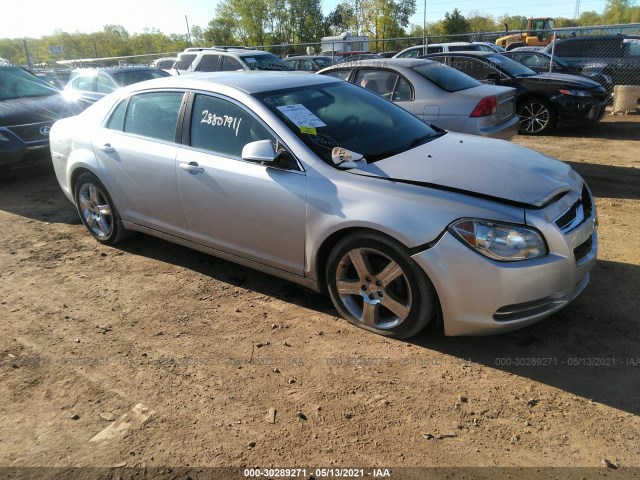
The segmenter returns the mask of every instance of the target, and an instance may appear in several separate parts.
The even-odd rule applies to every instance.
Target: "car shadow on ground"
[[[577,172],[584,178],[595,196],[601,198],[640,199],[640,169],[636,168],[578,162],[566,162]]]
[[[113,247],[127,253],[141,256],[185,268],[216,280],[257,293],[280,299],[289,303],[329,315],[334,316],[338,315],[327,295],[320,294],[301,286],[274,276],[169,242],[145,234],[137,233],[133,238],[117,244]]]
[[[0,210],[36,220],[51,223],[80,224],[81,221],[75,208],[64,195],[57,181],[52,166],[48,165],[40,167],[0,172]]]
[[[640,123],[637,121],[617,121],[613,122],[601,121],[596,124],[587,126],[570,126],[561,128],[556,131],[556,136],[561,137],[584,138],[615,140],[640,140]]]
[[[577,299],[565,309],[534,325],[515,331],[487,337],[446,337],[427,331],[409,342],[430,351],[452,356],[458,359],[524,377],[635,415],[640,414],[640,334],[637,309],[638,301],[632,285],[640,285],[640,266],[599,260],[591,275],[591,283]]]

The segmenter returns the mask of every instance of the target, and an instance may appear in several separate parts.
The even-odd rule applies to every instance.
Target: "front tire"
[[[397,338],[408,338],[417,334],[436,316],[436,296],[432,285],[424,271],[411,259],[409,251],[401,244],[377,233],[359,233],[347,237],[336,244],[329,257],[326,268],[326,280],[330,296],[338,312],[350,322],[357,326],[381,335]]]
[[[540,98],[532,98],[526,100],[518,106],[519,124],[519,132],[523,134],[532,135],[543,135],[549,133],[556,128],[557,116],[554,107],[547,100]]]
[[[80,174],[75,183],[75,199],[78,212],[83,223],[94,238],[102,244],[112,245],[130,236],[130,232],[124,228],[117,210],[104,186],[94,174],[87,172]]]

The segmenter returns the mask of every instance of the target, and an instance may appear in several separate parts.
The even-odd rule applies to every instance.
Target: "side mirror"
[[[486,77],[486,80],[492,81],[497,83],[498,82],[500,81],[500,75],[499,73],[491,72],[493,73],[488,73]]]
[[[268,163],[272,163],[277,159],[279,155],[275,150],[272,140],[259,140],[257,141],[251,142],[245,145],[242,150],[242,156],[243,160]]]

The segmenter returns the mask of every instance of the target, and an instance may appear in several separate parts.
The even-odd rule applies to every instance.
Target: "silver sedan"
[[[401,106],[418,117],[443,129],[464,133],[503,139],[510,139],[517,133],[519,124],[515,106],[515,89],[502,86],[486,85],[457,70],[431,60],[408,58],[394,58],[379,60],[369,60],[335,65],[320,71],[319,73],[348,81],[373,91]]]
[[[346,82],[314,74],[274,72],[229,72],[165,78],[137,84],[107,96],[81,114],[55,123],[50,135],[55,173],[65,195],[75,204],[84,225],[98,242],[112,245],[137,230],[290,280],[317,291],[327,291],[341,315],[356,325],[379,334],[401,338],[417,334],[429,322],[441,317],[447,335],[481,334],[517,328],[539,320],[564,307],[586,287],[597,254],[596,213],[588,185],[567,165],[508,142],[439,131],[384,98]]]

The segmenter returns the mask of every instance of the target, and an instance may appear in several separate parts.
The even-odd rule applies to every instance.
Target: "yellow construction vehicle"
[[[527,24],[527,30],[520,33],[512,35],[507,35],[496,40],[495,44],[509,50],[517,47],[526,46],[545,46],[552,42],[553,36],[554,20],[551,18],[529,18]],[[506,28],[508,34],[508,27],[505,23]]]

